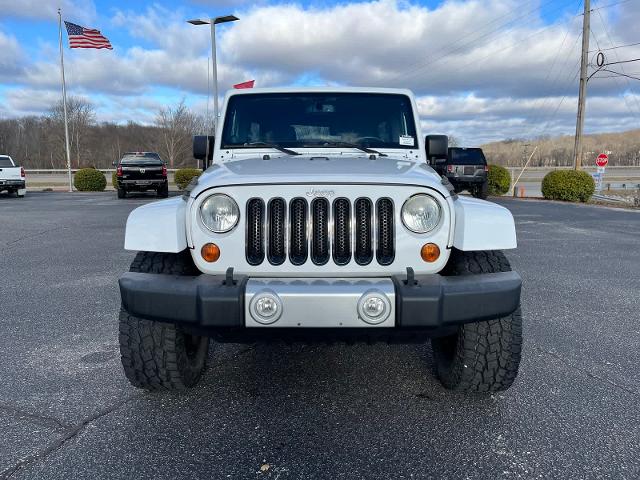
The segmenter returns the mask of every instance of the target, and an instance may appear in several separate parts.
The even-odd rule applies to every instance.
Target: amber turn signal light
[[[440,249],[436,244],[432,243],[428,243],[423,245],[421,249],[421,258],[426,262],[433,263],[439,258],[440,254]]]
[[[216,244],[212,243],[207,243],[202,246],[201,251],[201,255],[204,260],[210,263],[215,262],[219,259],[220,255],[220,248]]]

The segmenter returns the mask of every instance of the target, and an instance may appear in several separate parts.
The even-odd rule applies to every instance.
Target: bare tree
[[[191,137],[198,126],[199,118],[190,112],[183,99],[176,105],[161,108],[157,114],[155,122],[156,127],[160,129],[162,140],[159,154],[168,160],[170,168],[174,168],[177,163],[183,163],[186,159],[191,157]]]
[[[95,124],[95,108],[89,101],[83,98],[70,95],[67,99],[67,112],[69,131],[70,151],[75,152],[76,162],[76,167],[81,167],[82,143],[89,128]],[[64,153],[64,114],[62,101],[59,101],[51,108],[49,116],[55,125],[59,128],[58,137],[62,146],[62,150]]]

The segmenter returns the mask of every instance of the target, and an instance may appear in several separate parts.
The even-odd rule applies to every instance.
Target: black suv
[[[447,159],[437,159],[433,167],[439,174],[447,177],[458,193],[464,190],[468,190],[474,197],[483,199],[487,198],[488,192],[487,174],[488,170],[487,161],[481,148],[474,148],[451,147],[448,150],[448,155]]]
[[[153,152],[132,152],[125,153],[122,159],[113,163],[117,168],[116,173],[117,185],[114,185],[117,189],[118,198],[124,198],[128,192],[139,192],[155,190],[158,197],[163,198],[168,198],[168,183],[166,166],[158,154]]]

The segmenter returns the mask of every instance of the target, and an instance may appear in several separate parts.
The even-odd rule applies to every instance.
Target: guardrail
[[[25,169],[25,171],[28,175],[29,173],[36,174],[67,174],[69,170],[65,169]],[[113,168],[107,169],[96,169],[104,173],[111,173],[117,170]],[[168,172],[176,173],[174,172],[180,169],[172,168],[173,169],[167,169]],[[76,173],[79,169],[73,168],[71,170],[72,173]]]

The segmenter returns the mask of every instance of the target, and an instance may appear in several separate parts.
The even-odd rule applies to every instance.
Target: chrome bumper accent
[[[296,328],[365,328],[394,327],[396,322],[395,300],[395,288],[392,279],[361,278],[328,280],[308,278],[253,278],[248,280],[245,292],[244,306],[246,327],[267,328],[277,328],[281,327]],[[368,323],[359,316],[359,302],[362,297],[372,291],[387,298],[388,317],[376,324]],[[276,295],[280,301],[279,306],[278,319],[268,324],[257,321],[252,310],[254,297],[261,294]]]

